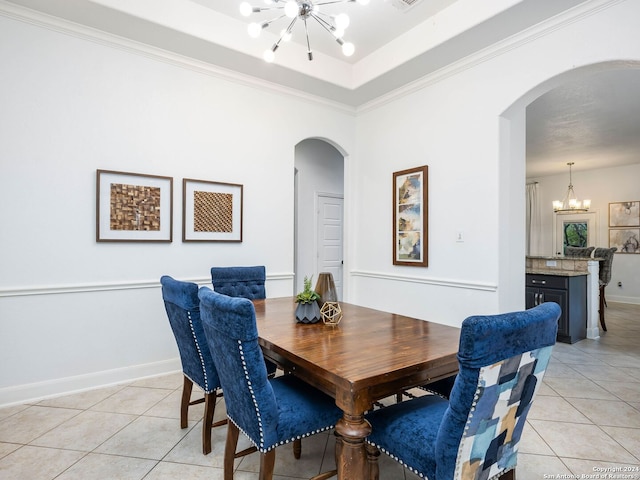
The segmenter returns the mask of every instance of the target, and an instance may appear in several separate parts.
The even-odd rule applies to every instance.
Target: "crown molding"
[[[202,61],[157,47],[73,22],[5,1],[0,0],[0,15],[8,18],[111,48],[142,56],[154,60],[187,69],[222,80],[252,88],[266,90],[276,94],[290,97],[310,103],[331,108],[350,115],[355,115],[356,107],[347,104],[309,93],[250,75]]]

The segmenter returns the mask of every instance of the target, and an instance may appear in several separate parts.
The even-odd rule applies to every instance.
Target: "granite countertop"
[[[526,268],[526,274],[548,275],[557,276],[563,276],[568,277],[589,275],[589,272],[576,271],[572,271],[556,269],[534,269]]]
[[[591,260],[600,261],[605,259],[601,257],[579,257],[557,256],[526,256],[527,259],[531,259],[554,260],[573,260],[586,261]]]

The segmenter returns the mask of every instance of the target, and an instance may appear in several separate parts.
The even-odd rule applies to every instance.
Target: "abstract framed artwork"
[[[97,170],[96,201],[96,242],[172,242],[173,219],[173,178],[169,177],[104,170]]]
[[[243,185],[191,179],[183,179],[183,242],[242,242],[243,226]]]
[[[628,202],[619,202],[609,203],[609,227],[640,227],[640,201],[630,201]]]
[[[428,267],[428,166],[422,166],[393,173],[393,265],[419,266]]]
[[[617,247],[616,253],[627,254],[640,254],[640,228],[625,228],[621,229],[609,229],[609,247]]]

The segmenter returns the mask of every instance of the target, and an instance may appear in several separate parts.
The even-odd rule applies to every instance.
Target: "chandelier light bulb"
[[[240,5],[240,11],[241,15],[246,16],[250,16],[253,11],[253,7],[247,2],[242,2]]]
[[[284,10],[285,14],[288,18],[292,18],[292,19],[298,16],[299,12],[299,6],[296,0],[289,0],[285,5]]]
[[[262,26],[258,23],[254,22],[248,25],[248,33],[250,37],[254,38],[258,38],[261,32],[262,28]]]
[[[275,58],[275,54],[271,49],[267,49],[263,54],[263,58],[267,63],[271,63],[273,62]]]
[[[342,14],[338,14],[335,18],[335,24],[337,29],[343,31],[348,27],[350,23],[350,19],[348,15],[344,13],[340,13]]]
[[[346,42],[342,45],[342,50],[344,55],[348,57],[353,55],[355,51],[355,46],[352,44],[354,43]]]
[[[332,34],[337,38],[341,38],[344,36],[345,32],[345,30],[337,28],[335,28],[332,30]]]

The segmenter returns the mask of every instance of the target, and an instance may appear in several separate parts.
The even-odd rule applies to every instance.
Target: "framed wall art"
[[[150,242],[172,242],[173,179],[169,177],[103,170],[97,170],[96,205],[96,242],[127,242],[131,241]]]
[[[609,227],[640,227],[640,201],[630,201],[628,202],[621,202],[609,203]]]
[[[393,265],[419,266],[428,267],[428,165],[393,173]]]
[[[242,242],[243,206],[243,185],[190,179],[183,179],[183,242]]]
[[[624,228],[620,229],[610,229],[609,232],[610,239],[609,240],[609,247],[617,247],[617,251],[614,253],[629,254],[640,254],[640,228]]]

